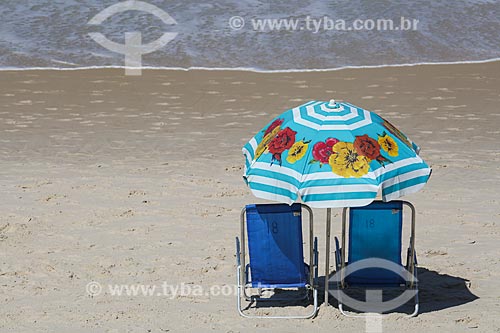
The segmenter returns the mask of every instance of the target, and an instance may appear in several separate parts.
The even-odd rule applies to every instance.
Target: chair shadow
[[[419,314],[433,312],[458,306],[472,302],[480,298],[473,294],[469,289],[470,281],[460,277],[446,274],[441,274],[435,271],[423,267],[419,267],[417,273],[419,294]],[[391,312],[411,313],[414,301],[412,300],[404,305]],[[348,295],[363,302],[364,292],[356,291]],[[397,296],[397,293],[389,292],[387,298],[384,291],[384,302]],[[338,307],[338,301],[330,294],[329,300],[331,305]],[[319,301],[324,304],[324,297],[320,297]],[[330,284],[330,289],[334,286]],[[324,275],[320,280],[323,281]]]
[[[308,291],[304,290],[299,291],[295,290],[288,290],[278,289],[275,293],[266,298],[257,301],[254,299],[248,302],[247,303],[243,310],[247,310],[251,308],[268,308],[279,307],[277,308],[293,306],[306,308],[312,304],[312,295],[310,295]],[[318,297],[318,305],[320,300]]]
[[[469,280],[456,276],[446,274],[442,274],[426,268],[418,267],[418,273],[419,305],[419,314],[428,313],[467,304],[480,298],[473,294],[469,289]],[[246,305],[245,311],[253,307],[257,308],[299,306],[304,308],[311,305],[311,300],[303,299],[296,299],[297,291],[291,291],[281,290],[276,294],[271,296],[267,301],[261,302],[251,302]],[[318,293],[318,305],[324,304],[324,276],[320,276],[318,281],[320,285]],[[413,299],[407,303],[391,312],[402,313],[411,313],[413,310]],[[347,294],[356,299],[363,300],[365,294],[362,291],[353,289]],[[384,301],[389,300],[399,295],[393,292],[384,293]],[[330,293],[329,302],[331,306],[338,307],[338,302]],[[330,284],[330,289],[334,286]]]
[[[442,310],[472,302],[480,298],[473,294],[469,289],[470,281],[463,278],[446,274],[441,274],[435,271],[429,270],[425,268],[418,268],[419,291],[420,303],[420,313],[425,313]]]

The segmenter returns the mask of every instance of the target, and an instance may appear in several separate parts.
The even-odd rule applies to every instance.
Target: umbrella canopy
[[[418,155],[419,148],[402,133],[387,121],[374,113],[344,102],[338,103],[333,100],[329,102],[312,101],[287,111],[273,120],[242,148],[246,159],[244,178],[254,195],[260,198],[292,204],[300,198],[311,207],[326,208],[364,206],[373,201],[381,189],[383,201],[389,201],[419,190],[426,184],[432,170]]]

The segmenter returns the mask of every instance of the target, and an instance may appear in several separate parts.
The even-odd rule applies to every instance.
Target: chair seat
[[[304,288],[306,287],[311,284],[309,282],[301,281],[294,283],[265,283],[257,281],[253,281],[252,280],[250,284],[252,288],[269,288],[276,289],[297,288]],[[305,276],[309,276],[309,267],[307,264],[303,264],[305,265]]]
[[[377,286],[398,286],[401,284],[405,284],[405,280],[398,274],[394,272],[379,268],[366,268],[352,273],[346,276],[345,280],[349,285],[354,286],[359,286],[364,285],[368,286],[372,285]],[[402,271],[404,268],[402,265],[401,267]]]

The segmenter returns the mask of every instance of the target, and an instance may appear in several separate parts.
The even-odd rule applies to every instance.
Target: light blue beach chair
[[[318,262],[317,239],[313,239],[313,216],[312,211],[308,206],[299,204],[254,204],[245,206],[241,214],[241,246],[238,236],[236,240],[237,278],[238,287],[237,306],[240,315],[247,317],[270,318],[311,318],[316,314],[318,306],[316,281],[318,273]],[[278,316],[271,315],[265,316],[247,314],[254,303],[256,308],[260,306],[266,301],[269,306],[271,301],[276,301],[283,305],[285,301],[297,303],[298,300],[310,299],[311,293],[313,300],[313,311],[304,315]],[[305,209],[309,213],[309,265],[304,263],[302,228],[302,213]],[[250,303],[244,310],[242,307],[242,298]],[[246,265],[246,244],[248,244],[249,263]]]
[[[383,290],[397,288],[401,288],[413,298],[415,303],[413,312],[410,316],[418,315],[418,302],[417,265],[415,247],[415,208],[411,203],[404,201],[394,201],[388,202],[376,201],[364,207],[344,208],[342,218],[342,247],[335,236],[336,251],[335,252],[337,276],[337,290],[345,290],[353,287],[366,290]],[[401,258],[402,250],[403,205],[411,209],[411,225],[409,246],[406,255],[406,266],[403,266]],[[366,268],[350,270],[346,273],[346,268],[362,260],[370,265],[359,266]],[[346,224],[349,219],[348,250],[348,257],[346,261]],[[349,316],[344,310],[342,297],[338,296],[339,309],[344,315]],[[364,259],[373,259],[368,262]]]

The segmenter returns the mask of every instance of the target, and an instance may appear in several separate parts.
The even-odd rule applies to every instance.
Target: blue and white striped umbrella
[[[273,120],[244,146],[243,151],[246,159],[244,177],[253,194],[260,198],[291,204],[300,199],[312,207],[323,208],[364,206],[372,202],[380,190],[384,201],[389,201],[420,190],[426,183],[432,170],[418,155],[419,148],[402,133],[387,121],[374,113],[344,102],[338,104],[333,100],[329,102],[312,101],[287,111]]]

